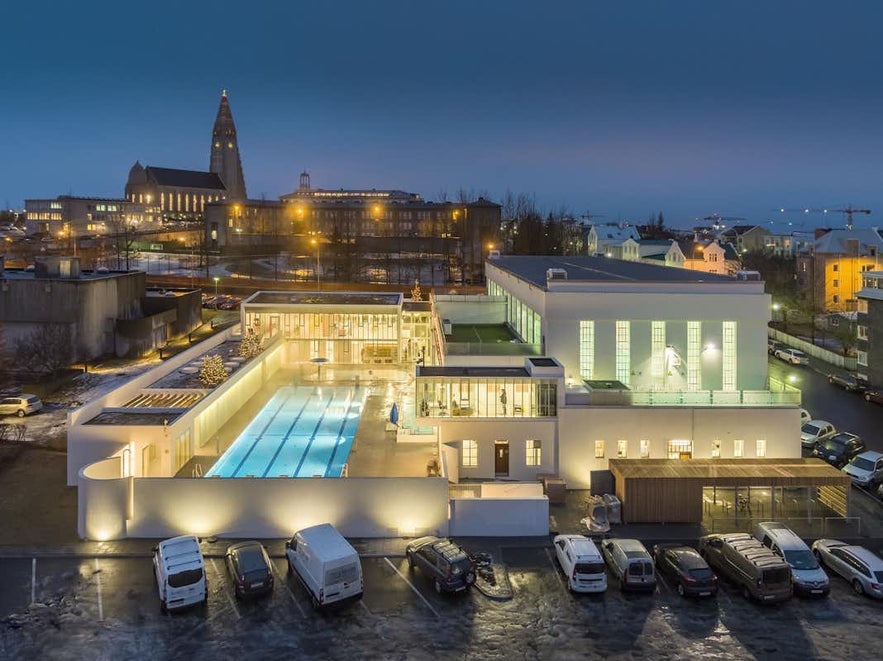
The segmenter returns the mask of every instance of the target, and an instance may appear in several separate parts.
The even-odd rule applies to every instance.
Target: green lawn
[[[456,343],[479,342],[488,343],[507,342],[516,338],[505,324],[481,324],[479,325],[453,325],[451,335],[447,336],[447,341]]]

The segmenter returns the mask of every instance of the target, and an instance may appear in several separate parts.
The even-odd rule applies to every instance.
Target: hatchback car
[[[804,353],[796,349],[788,348],[780,348],[775,350],[774,355],[778,358],[794,365],[809,365],[809,357]]]
[[[405,547],[409,568],[418,567],[425,576],[431,580],[437,593],[464,591],[475,582],[476,575],[474,561],[460,546],[450,540],[427,535],[411,542]]]
[[[873,489],[874,485],[879,483],[883,483],[883,453],[872,451],[867,451],[854,456],[841,470],[851,478],[853,485],[861,487]]]
[[[839,432],[833,436],[816,442],[812,455],[826,461],[837,469],[841,468],[856,456],[865,451],[866,447],[864,441],[857,435],[847,432]]]
[[[20,417],[38,412],[42,409],[43,405],[41,401],[37,396],[29,394],[24,394],[17,396],[3,397],[0,401],[0,415],[16,415]]]
[[[857,594],[865,594],[878,598],[883,598],[883,559],[864,547],[852,545],[833,539],[819,539],[813,543],[812,550],[822,566],[830,569],[851,583],[854,590]]]
[[[269,558],[263,545],[255,541],[247,541],[228,546],[226,554],[226,565],[235,586],[234,590],[237,599],[265,594],[273,591],[274,579]]]
[[[768,339],[768,355],[774,355],[776,351],[780,349],[785,348],[783,344],[775,340]]]
[[[842,388],[848,392],[863,393],[868,389],[868,385],[867,381],[854,375],[833,373],[828,375],[828,380],[830,384],[835,385]]]
[[[656,545],[653,550],[653,554],[658,572],[675,583],[678,594],[685,596],[710,597],[716,595],[718,588],[718,579],[706,562],[694,548],[686,546],[674,546]]]
[[[801,443],[804,448],[814,448],[817,441],[827,439],[835,434],[836,430],[832,424],[823,420],[815,419],[803,424],[801,428]]]

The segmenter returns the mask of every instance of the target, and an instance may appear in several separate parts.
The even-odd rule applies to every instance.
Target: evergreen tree
[[[214,387],[221,384],[227,379],[228,375],[221,356],[216,354],[204,356],[202,366],[198,377],[205,387]]]

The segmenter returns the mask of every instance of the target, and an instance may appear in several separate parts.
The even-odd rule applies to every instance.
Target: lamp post
[[[217,302],[218,294],[218,286],[220,278],[216,276],[212,279],[214,280],[215,290],[215,297],[214,304],[216,310],[218,306],[218,300]]]
[[[311,238],[311,244],[315,246],[316,250],[316,273],[317,291],[321,291],[320,270],[320,244],[318,238]]]

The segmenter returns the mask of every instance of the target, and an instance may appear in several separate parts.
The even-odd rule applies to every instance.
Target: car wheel
[[[683,584],[679,583],[677,587],[677,591],[680,596],[683,597],[685,596],[685,590]]]
[[[413,556],[410,552],[405,555],[407,556],[408,566],[410,570],[414,570],[414,561]]]
[[[865,591],[863,585],[858,579],[854,579],[852,585],[854,590],[856,594],[860,595],[864,595]]]
[[[16,413],[17,417],[21,418],[24,417],[25,413],[24,411],[20,409]]]
[[[438,578],[434,579],[434,587],[437,593],[441,594],[442,592],[442,585],[439,580]]]
[[[160,612],[163,614],[167,614],[168,611],[167,606],[165,599],[161,599],[160,602]]]
[[[743,585],[742,592],[743,597],[750,602],[751,598],[751,593],[748,587]]]

